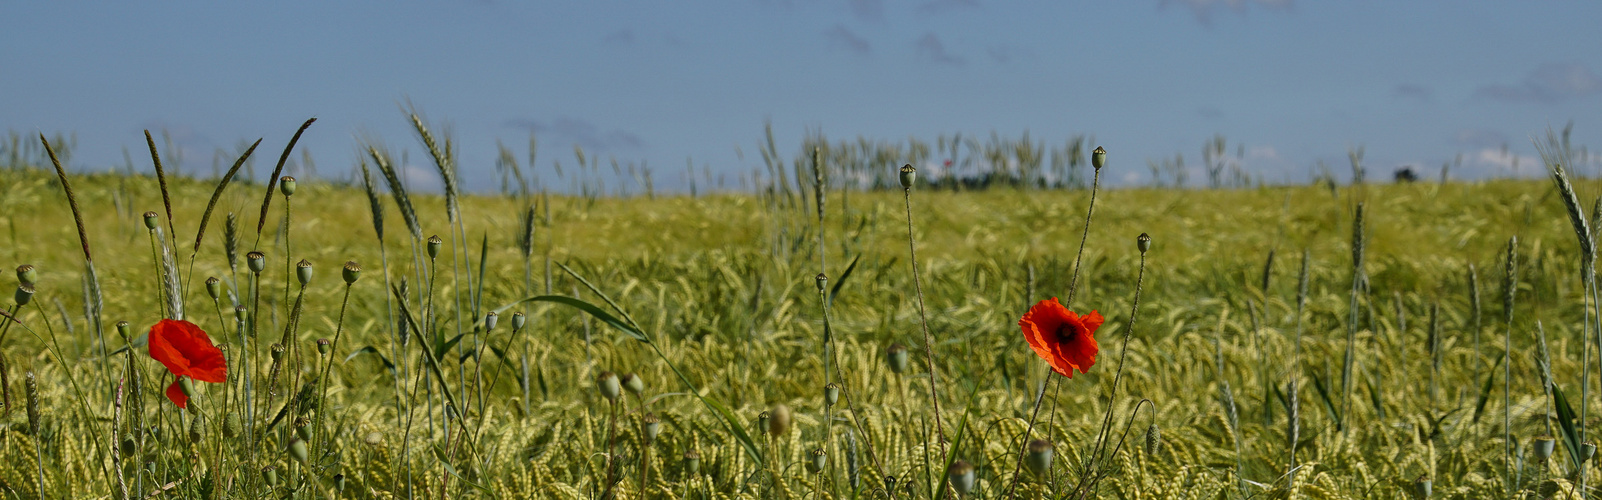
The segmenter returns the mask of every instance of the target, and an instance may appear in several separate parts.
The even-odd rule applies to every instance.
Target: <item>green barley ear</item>
[[[237,272],[238,266],[239,252],[238,254],[240,240],[238,228],[238,223],[236,214],[232,212],[228,212],[226,218],[224,228],[225,251],[230,271]]]
[[[35,266],[28,264],[20,265],[16,270],[17,278],[20,283],[35,283],[37,280],[37,274]]]
[[[30,370],[25,376],[26,411],[28,422],[29,435],[38,436],[41,416],[40,411],[39,393],[35,374]]]

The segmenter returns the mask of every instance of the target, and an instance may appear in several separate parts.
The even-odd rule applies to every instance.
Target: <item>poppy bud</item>
[[[36,282],[36,270],[34,266],[30,264],[25,264],[20,266],[16,269],[17,277],[19,282],[30,283]]]
[[[272,361],[276,362],[280,361],[285,351],[285,347],[281,344],[275,343],[270,346],[270,354]]]
[[[23,283],[19,284],[14,296],[15,301],[18,307],[25,306],[31,302],[31,298],[35,293],[35,289],[31,283]]]
[[[235,314],[237,322],[243,323],[247,320],[248,314],[248,307],[241,305],[235,307]]]
[[[1145,441],[1144,445],[1145,451],[1148,456],[1155,456],[1161,448],[1161,432],[1159,427],[1155,424],[1151,424],[1148,428],[1145,434]]]
[[[361,271],[360,265],[354,261],[347,261],[343,268],[342,274],[344,281],[348,284],[354,284],[359,278]]]
[[[609,400],[615,401],[620,395],[621,391],[620,382],[618,376],[612,372],[606,371],[599,374],[596,381],[599,392]]]
[[[1091,162],[1094,169],[1099,171],[1105,164],[1106,152],[1102,147],[1098,146],[1091,154]]]
[[[127,321],[118,321],[115,325],[117,331],[119,335],[125,342],[129,340],[131,336],[131,324]]]
[[[158,214],[154,211],[148,211],[143,214],[143,221],[148,230],[155,230],[158,226]]]
[[[781,436],[787,434],[791,423],[791,413],[789,408],[783,404],[779,404],[774,406],[770,412],[770,417],[767,423],[767,427],[770,434],[776,436]]]
[[[303,464],[307,462],[309,455],[305,440],[302,439],[297,436],[290,440],[287,450],[291,458]]]
[[[484,329],[486,332],[491,331],[498,325],[498,314],[494,311],[487,313],[484,319]]]
[[[280,191],[285,197],[294,195],[297,187],[296,178],[289,176],[285,176],[280,178]]]
[[[629,373],[622,376],[621,381],[623,387],[631,393],[637,396],[641,395],[645,389],[645,385],[642,378],[638,375],[634,373]]]
[[[216,277],[208,277],[205,283],[205,287],[208,294],[214,301],[219,299],[221,291],[220,288],[220,280]]]
[[[296,272],[299,283],[303,286],[307,285],[312,278],[313,274],[312,264],[308,261],[302,258],[297,264]]]
[[[512,317],[512,326],[514,330],[519,330],[523,328],[526,323],[526,319],[525,315],[521,312],[515,312]]]
[[[253,251],[246,254],[247,265],[250,270],[255,273],[261,273],[265,268],[265,254],[259,251]]]
[[[431,260],[438,257],[443,241],[438,235],[432,235],[427,239],[426,248],[428,254]]]
[[[642,419],[644,430],[644,438],[645,442],[648,446],[654,442],[660,431],[660,419],[652,413],[647,413]]]
[[[839,395],[839,387],[835,384],[831,383],[824,386],[824,399],[827,406],[832,407],[837,403]]]
[[[224,417],[222,428],[222,433],[224,437],[231,439],[237,437],[238,429],[238,416],[234,413],[227,413]]]
[[[886,360],[892,372],[898,374],[904,373],[908,367],[909,359],[909,355],[906,347],[898,343],[893,343],[886,349]]]
[[[827,454],[824,449],[819,448],[813,450],[810,455],[810,459],[805,468],[811,473],[818,474],[822,472],[827,462]]]
[[[1550,436],[1543,435],[1535,439],[1532,446],[1537,463],[1545,464],[1554,451],[1555,445],[1555,440]]]
[[[178,384],[180,389],[185,396],[192,398],[196,397],[196,393],[191,377],[178,377]]]
[[[120,452],[125,456],[133,456],[137,450],[137,443],[131,433],[125,433],[120,443]]]
[[[342,492],[345,486],[346,478],[343,473],[338,473],[333,476],[333,481],[337,492]]]
[[[191,443],[199,444],[203,436],[203,414],[196,412],[191,419],[191,424],[187,433]]]
[[[1597,446],[1593,443],[1588,442],[1581,444],[1580,449],[1581,463],[1588,462],[1594,454]]]
[[[1149,250],[1151,243],[1151,237],[1146,233],[1141,233],[1137,238],[1137,247],[1141,254],[1145,254]]]
[[[1054,453],[1053,446],[1050,441],[1042,440],[1033,440],[1028,445],[1028,451],[1026,463],[1032,473],[1039,477],[1044,477],[1051,467],[1053,461]]]
[[[900,183],[905,190],[910,190],[914,183],[916,178],[916,169],[909,164],[905,164],[899,171],[899,179]]]
[[[817,289],[819,293],[824,293],[827,288],[827,284],[828,278],[824,273],[818,273],[815,278]]]
[[[275,466],[269,466],[263,469],[262,474],[264,480],[269,487],[276,487],[279,482],[279,477]]]
[[[973,466],[967,462],[962,460],[955,460],[948,469],[947,474],[951,487],[957,492],[959,496],[965,496],[972,491],[975,484],[975,471]]]
[[[885,489],[892,492],[895,491],[897,479],[894,475],[886,475],[884,478],[885,485]]]
[[[325,338],[320,338],[316,340],[317,352],[321,355],[326,355],[330,349],[330,343],[329,339]]]
[[[694,475],[699,473],[700,460],[700,456],[695,450],[691,450],[684,453],[684,467],[689,475]]]

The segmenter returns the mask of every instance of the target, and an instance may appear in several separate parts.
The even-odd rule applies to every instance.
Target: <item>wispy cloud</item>
[[[930,32],[917,40],[915,46],[919,57],[932,62],[956,66],[962,66],[966,64],[966,60],[949,52],[936,34]]]
[[[1535,68],[1518,84],[1498,84],[1482,86],[1475,93],[1476,97],[1498,101],[1520,103],[1527,102],[1554,103],[1591,96],[1602,92],[1602,79],[1590,69],[1582,64],[1570,63],[1548,63]]]
[[[569,117],[559,117],[549,121],[526,118],[514,118],[503,123],[504,126],[528,130],[536,133],[552,136],[557,143],[570,142],[588,149],[599,151],[636,151],[645,148],[644,141],[635,133],[618,129],[604,131],[598,126],[586,120]]]
[[[1393,96],[1399,98],[1420,101],[1430,101],[1433,96],[1433,92],[1431,88],[1416,84],[1404,83],[1394,87],[1392,92]]]
[[[1240,14],[1244,14],[1253,6],[1263,7],[1275,10],[1289,10],[1293,5],[1293,0],[1160,0],[1159,7],[1164,8],[1174,5],[1190,9],[1197,21],[1203,24],[1210,24],[1214,15],[1219,12],[1227,10]]]
[[[860,55],[866,55],[872,53],[872,48],[870,42],[861,36],[857,34],[842,24],[837,24],[823,33],[824,36],[832,47],[843,48]]]

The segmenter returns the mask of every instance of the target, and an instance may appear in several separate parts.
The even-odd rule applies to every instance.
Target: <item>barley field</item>
[[[0,493],[9,498],[1574,498],[1594,496],[1602,477],[1586,460],[1594,450],[1598,330],[1594,253],[1601,183],[1562,171],[1567,145],[1552,142],[1546,178],[1273,187],[1249,180],[1213,189],[1105,188],[1098,179],[1135,165],[1109,150],[1080,185],[941,185],[891,168],[868,172],[868,188],[847,187],[827,156],[801,155],[759,190],[612,196],[605,191],[462,193],[451,151],[413,119],[445,192],[408,191],[382,148],[367,149],[354,179],[259,182],[120,172],[69,173],[45,161],[0,168],[0,256],[18,268],[0,326]],[[1074,312],[1102,314],[1094,364],[1061,378],[1031,349],[1019,321],[1036,303],[1054,298]],[[226,374],[215,384],[161,362],[178,352],[196,367],[214,342]],[[174,347],[151,328],[179,320],[205,331],[206,346]],[[269,164],[283,145],[262,144],[253,154]]]

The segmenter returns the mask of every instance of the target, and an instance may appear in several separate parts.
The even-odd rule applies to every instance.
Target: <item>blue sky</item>
[[[324,175],[344,175],[355,162],[358,139],[371,136],[424,161],[398,107],[409,101],[456,135],[466,187],[491,190],[497,139],[524,156],[530,130],[539,136],[541,177],[549,177],[552,159],[572,165],[572,145],[625,162],[646,162],[658,171],[658,186],[678,187],[686,157],[732,177],[761,166],[757,148],[764,122],[771,120],[782,152],[792,155],[806,129],[821,129],[832,139],[864,137],[891,140],[954,133],[1034,137],[1055,145],[1073,133],[1092,133],[1112,154],[1113,182],[1150,182],[1146,161],[1182,154],[1195,165],[1204,141],[1219,133],[1245,148],[1244,168],[1273,181],[1302,181],[1321,159],[1345,177],[1347,148],[1362,145],[1373,176],[1410,163],[1432,176],[1441,163],[1463,154],[1462,176],[1509,175],[1515,157],[1526,175],[1539,172],[1529,137],[1573,120],[1575,144],[1602,145],[1602,3],[1574,1],[1449,1],[1133,0],[1114,2],[998,2],[990,0],[886,0],[518,3],[497,0],[457,2],[7,2],[0,13],[0,131],[77,133],[76,168],[101,168],[122,162],[124,147],[148,170],[141,129],[167,130],[186,156],[184,170],[210,174],[214,152],[263,136],[269,164],[301,120],[319,118],[302,142]]]

